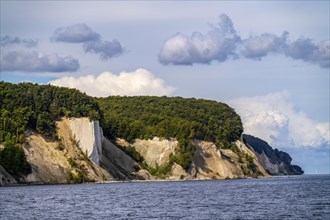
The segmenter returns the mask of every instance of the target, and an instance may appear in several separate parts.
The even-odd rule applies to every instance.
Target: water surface
[[[5,187],[0,188],[0,220],[11,219],[330,219],[330,175],[304,175],[300,176],[279,177],[260,179],[248,179],[213,181],[151,182],[67,185],[48,185]]]

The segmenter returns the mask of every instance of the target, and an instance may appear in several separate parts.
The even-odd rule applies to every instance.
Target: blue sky
[[[293,158],[293,162],[301,166],[308,173],[329,173],[330,166],[329,143],[329,44],[329,1],[208,1],[158,1],[154,2],[148,1],[71,1],[1,1],[1,80],[12,82],[30,81],[43,84],[50,83],[56,85],[77,88],[93,96],[124,95],[161,95],[191,97],[210,99],[228,103],[241,115],[245,132],[262,138],[278,149],[288,151]]]

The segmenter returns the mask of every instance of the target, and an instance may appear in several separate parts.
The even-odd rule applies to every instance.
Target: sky
[[[192,97],[215,100],[229,104],[241,117],[244,127],[244,132],[263,139],[275,148],[290,153],[294,164],[300,165],[307,173],[330,173],[330,135],[329,120],[330,48],[329,1],[75,1],[1,1],[1,24],[0,28],[1,52],[0,80],[14,83],[29,82],[76,88],[92,96],[101,97],[112,95],[143,95]]]

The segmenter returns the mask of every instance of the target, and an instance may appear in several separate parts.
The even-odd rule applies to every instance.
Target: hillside
[[[288,153],[274,149],[266,142],[256,137],[249,135],[244,134],[243,139],[246,144],[254,150],[257,157],[260,162],[270,175],[300,175],[304,173],[304,172],[299,166],[291,164],[292,159]]]
[[[273,154],[269,154],[266,148],[262,158],[254,143],[240,140],[243,130],[241,119],[231,107],[223,103],[201,99],[174,97],[123,97],[93,98],[74,89],[60,88],[55,86],[26,83],[15,84],[0,82],[0,102],[1,106],[0,125],[0,174],[3,184],[16,182],[35,183],[61,183],[118,180],[191,179],[216,179],[253,177],[294,173],[286,170],[301,168],[289,165],[276,170],[270,170],[265,160],[273,161]],[[278,157],[283,158],[286,154],[274,152]]]
[[[170,138],[175,138],[179,143],[176,156],[172,159],[187,170],[191,163],[193,155],[195,151],[194,140],[200,140],[213,142],[220,148],[230,148],[232,142],[239,139],[243,131],[241,120],[234,110],[224,103],[199,99],[186,99],[179,97],[148,97],[144,96],[134,97],[122,97],[117,96],[99,99],[98,100],[104,118],[101,124],[104,130],[104,134],[111,139],[118,138],[122,138],[128,141],[136,139],[151,139],[155,137]]]
[[[0,148],[0,163],[7,171],[18,179],[23,176],[33,171],[27,160],[23,147],[28,141],[26,131],[30,130],[43,136],[46,141],[60,141],[59,137],[56,131],[56,121],[60,120],[62,116],[71,117],[90,117],[90,119],[99,120],[99,109],[97,103],[90,97],[76,90],[56,87],[48,85],[41,85],[26,83],[15,84],[0,82],[0,104],[1,108],[0,113],[0,141],[4,146]]]

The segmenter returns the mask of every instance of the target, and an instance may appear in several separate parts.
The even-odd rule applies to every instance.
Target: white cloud
[[[17,36],[13,36],[5,35],[0,37],[0,46],[4,46],[2,47],[14,45],[16,44],[19,45],[23,45],[24,47],[31,48],[37,47],[38,43],[38,40],[28,39],[23,39]]]
[[[194,63],[198,63],[209,64],[211,61],[216,60],[220,62],[223,62],[229,58],[227,57],[235,57],[236,55],[235,51],[238,43],[240,42],[240,38],[237,35],[232,22],[230,18],[225,14],[221,14],[219,17],[219,23],[211,29],[208,33],[204,34],[197,32],[192,33],[190,37],[187,36],[180,33],[178,33],[167,40],[162,47],[159,56],[159,61],[163,64],[186,65],[191,65]]]
[[[263,96],[249,97],[243,97],[229,101],[228,103],[235,108],[236,112],[240,115],[244,126],[244,133],[250,134],[261,138],[268,142],[271,146],[278,147],[317,147],[330,144],[330,136],[329,122],[317,122],[309,118],[305,113],[296,110],[290,100],[290,95],[286,92],[280,92],[276,93],[271,93]]]
[[[100,37],[100,35],[92,30],[92,29],[85,24],[81,23],[80,24],[76,24],[65,28],[60,28],[56,29],[52,37],[51,38],[52,41],[60,42],[75,43],[81,43],[91,41],[98,41]]]
[[[219,23],[208,32],[204,34],[197,32],[192,33],[190,37],[180,33],[174,35],[165,41],[158,56],[159,62],[165,65],[169,64],[178,65],[192,65],[195,63],[209,64],[213,61],[224,62],[231,58],[237,59],[244,58],[256,60],[260,60],[264,57],[274,54],[281,54],[296,60],[317,64],[322,68],[330,68],[330,40],[321,41],[317,44],[308,38],[300,38],[294,41],[289,41],[289,32],[286,31],[280,36],[270,33],[263,33],[259,35],[252,35],[245,39],[240,36],[240,32],[237,32],[234,27],[231,18],[225,14],[221,14]]]
[[[133,72],[122,72],[117,75],[110,72],[104,72],[97,76],[91,75],[76,77],[78,78],[66,76],[50,82],[49,83],[53,85],[72,88],[76,88],[89,95],[97,97],[106,97],[112,95],[125,95],[129,96],[140,95],[152,95],[156,96],[169,95],[174,91],[173,87],[167,85],[164,80],[158,78],[153,74],[147,70],[143,69],[138,69]]]
[[[309,62],[319,64],[320,67],[325,68],[329,68],[330,66],[330,40],[323,41],[317,44],[314,44],[311,39],[307,39],[301,38],[288,45],[288,47],[286,51],[285,52],[286,55],[294,59],[302,60],[306,62]]]
[[[280,37],[277,36],[273,34],[265,33],[259,36],[251,36],[243,41],[244,50],[242,52],[245,57],[248,58],[259,60],[263,57],[268,55],[270,53],[274,53],[281,52],[281,51],[285,46],[286,48],[286,43],[288,32],[284,32],[282,36]]]
[[[52,72],[56,73],[63,72],[72,72],[77,71],[80,67],[79,61],[71,56],[62,57],[55,53],[50,54],[46,54],[38,51],[12,51],[3,54],[0,59],[1,63],[0,67],[0,71],[6,71],[29,72]]]

